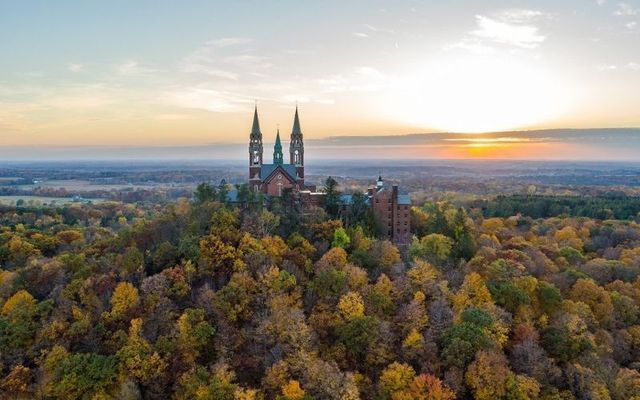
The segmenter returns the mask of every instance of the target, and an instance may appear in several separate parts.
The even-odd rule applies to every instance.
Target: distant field
[[[7,205],[15,205],[20,199],[24,200],[26,205],[41,206],[45,206],[60,205],[74,203],[74,200],[71,198],[58,198],[54,197],[32,196],[0,196],[0,204]],[[79,202],[88,202],[97,203],[104,202],[104,199],[83,199]]]
[[[75,180],[55,180],[39,182],[35,184],[23,185],[18,185],[17,188],[24,190],[31,190],[40,187],[44,187],[60,189],[63,188],[69,191],[77,191],[79,192],[84,191],[103,190],[110,191],[108,190],[136,189],[157,187],[157,185],[123,184],[94,184],[87,180]]]

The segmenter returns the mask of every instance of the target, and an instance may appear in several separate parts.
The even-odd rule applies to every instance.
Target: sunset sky
[[[265,141],[271,142],[278,124],[285,133],[291,129],[294,107],[298,101],[306,140],[355,135],[375,136],[430,132],[478,132],[556,128],[640,127],[640,1],[589,0],[559,1],[167,1],[159,0],[49,1],[0,1],[0,154],[9,154],[12,148],[67,146],[189,146],[245,143],[249,131],[254,100],[258,102]],[[508,157],[542,157],[551,150],[544,139],[534,145],[507,139],[497,143],[461,141],[463,148],[489,149],[486,157],[501,158],[501,145]],[[474,157],[470,151],[448,154],[457,157]]]

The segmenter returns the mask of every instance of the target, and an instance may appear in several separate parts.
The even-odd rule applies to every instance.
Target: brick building
[[[410,225],[410,215],[411,201],[409,195],[399,193],[397,184],[390,187],[386,186],[381,177],[379,177],[376,186],[368,190],[368,195],[373,212],[383,232],[385,232],[386,236],[396,243],[406,244],[410,243],[411,238]]]

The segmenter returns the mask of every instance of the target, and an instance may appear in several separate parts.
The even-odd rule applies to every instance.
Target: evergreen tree
[[[203,182],[198,185],[194,193],[194,199],[197,204],[202,204],[211,201],[216,200],[217,194],[215,190],[212,186],[208,184]]]
[[[331,218],[337,218],[339,210],[340,193],[338,190],[338,182],[334,179],[332,177],[328,177],[325,182],[324,189],[325,195],[325,209],[328,214]]]

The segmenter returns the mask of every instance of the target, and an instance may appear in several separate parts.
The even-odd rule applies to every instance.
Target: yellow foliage
[[[77,241],[83,239],[84,237],[82,233],[76,230],[65,230],[57,233],[56,237],[61,241],[70,244],[75,241]]]
[[[300,386],[299,382],[296,380],[290,380],[287,384],[282,387],[282,394],[289,400],[301,400],[305,397],[305,392]]]
[[[16,308],[31,310],[35,307],[36,301],[30,293],[25,290],[21,290],[17,292],[5,302],[2,308],[2,314],[7,315],[11,314]]]
[[[254,400],[261,399],[263,398],[258,396],[258,391],[254,389],[248,389],[238,388],[234,393],[234,400]]]
[[[343,295],[340,299],[338,303],[338,309],[342,317],[346,319],[352,319],[363,316],[365,309],[363,300],[360,294],[356,292],[348,292],[347,294]]]
[[[409,364],[401,364],[396,361],[385,368],[379,380],[379,386],[381,394],[384,398],[391,398],[394,393],[405,390],[409,387],[416,375],[415,371]]]
[[[504,228],[504,224],[502,219],[500,218],[488,218],[483,221],[482,226],[483,230],[484,230],[492,234],[496,234],[497,233]]]
[[[413,349],[422,348],[424,343],[423,336],[414,328],[412,328],[408,335],[403,341],[403,347],[407,349]]]
[[[407,272],[407,276],[412,284],[416,287],[422,290],[426,290],[428,287],[436,282],[439,275],[439,271],[435,267],[428,263],[424,261],[420,260],[416,260],[411,268]]]
[[[327,251],[320,259],[316,264],[317,270],[327,270],[333,268],[341,270],[347,263],[347,254],[345,250],[339,247],[334,247]]]
[[[605,289],[599,286],[593,281],[589,279],[578,279],[578,280],[571,289],[569,297],[576,302],[581,302],[587,304],[600,323],[605,325],[610,322],[614,311],[613,303],[609,294]]]
[[[563,246],[567,246],[575,248],[582,251],[583,245],[583,241],[578,237],[578,233],[575,228],[568,226],[560,230],[556,231],[554,236],[557,241]]]
[[[111,303],[112,307],[111,316],[117,318],[121,316],[130,309],[138,305],[139,301],[138,289],[129,282],[120,282],[116,287],[111,298]]]
[[[465,309],[470,306],[481,307],[487,305],[493,305],[493,301],[490,293],[482,277],[478,273],[472,272],[466,276],[458,292],[453,296],[452,301],[456,315],[458,315]]]

